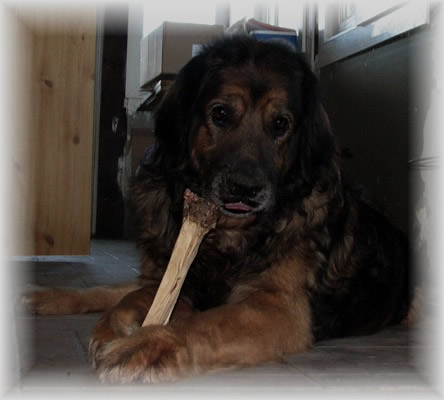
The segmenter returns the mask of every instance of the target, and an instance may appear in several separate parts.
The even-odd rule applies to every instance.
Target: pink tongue
[[[248,212],[252,209],[240,201],[236,203],[230,203],[224,204],[224,207],[229,210],[240,211]]]

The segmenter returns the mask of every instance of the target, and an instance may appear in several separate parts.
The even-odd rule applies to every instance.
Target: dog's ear
[[[304,72],[304,77],[302,83],[302,114],[299,135],[298,152],[297,156],[298,162],[298,168],[304,181],[311,186],[319,179],[319,175],[325,171],[324,167],[330,167],[335,155],[335,141],[331,129],[328,117],[321,103],[317,78],[306,64]]]
[[[158,159],[161,158],[163,162],[162,168],[167,168],[168,170],[180,168],[180,166],[186,164],[189,155],[190,137],[190,131],[192,127],[195,114],[196,101],[205,72],[207,61],[204,55],[197,55],[189,63],[184,66],[178,74],[173,85],[168,90],[160,104],[156,114],[155,126],[155,130]]]

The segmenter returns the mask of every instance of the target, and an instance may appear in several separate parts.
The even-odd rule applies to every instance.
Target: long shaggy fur
[[[319,99],[317,81],[304,58],[285,46],[236,37],[222,40],[206,48],[183,68],[161,104],[156,116],[156,142],[139,169],[132,188],[134,213],[138,243],[143,255],[141,279],[137,285],[112,298],[100,291],[114,306],[106,312],[94,331],[90,343],[90,358],[101,379],[116,382],[172,380],[204,371],[276,360],[284,354],[307,350],[314,340],[349,335],[373,333],[387,325],[399,323],[407,313],[410,304],[406,240],[381,213],[343,182],[340,164],[328,120]],[[138,329],[148,309],[164,271],[180,228],[185,187],[212,200],[221,208],[217,227],[206,236],[187,277],[170,324]]]
[[[196,131],[209,98],[225,83],[223,75],[224,68],[234,72],[229,77],[236,80],[236,69],[251,68],[251,78],[255,78],[255,69],[262,67],[289,78],[288,92],[290,96],[298,96],[293,100],[299,123],[293,133],[290,166],[276,186],[276,205],[270,214],[228,239],[222,236],[212,241],[217,232],[208,238],[207,243],[233,240],[229,249],[207,244],[200,252],[187,280],[186,289],[199,309],[214,307],[227,301],[234,286],[246,276],[260,273],[276,258],[295,246],[310,254],[310,272],[314,279],[308,288],[313,316],[313,331],[316,338],[323,338],[373,332],[390,323],[398,323],[405,315],[409,302],[407,244],[401,233],[391,226],[384,216],[364,199],[345,186],[341,179],[340,165],[327,118],[320,104],[316,79],[303,58],[280,46],[270,45],[243,38],[223,41],[214,45],[192,60],[182,71],[157,114],[156,147],[141,169],[134,186],[139,245],[148,257],[165,266],[180,226],[183,191],[187,186],[198,192],[202,190],[202,171],[196,170],[192,157]]]

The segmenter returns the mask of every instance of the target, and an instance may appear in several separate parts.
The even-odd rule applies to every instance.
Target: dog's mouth
[[[242,218],[251,218],[265,210],[267,207],[268,202],[258,202],[254,200],[250,199],[240,198],[227,198],[225,199],[220,199],[215,203],[219,205],[220,211],[222,215],[233,218],[241,219]]]
[[[223,174],[217,176],[213,179],[207,196],[218,206],[221,214],[226,217],[237,219],[242,219],[244,218],[249,220],[253,218],[258,214],[268,209],[272,205],[274,196],[271,184],[267,183],[263,183],[255,185],[245,183],[233,180],[229,181]]]
[[[238,202],[228,202],[223,204],[221,208],[222,212],[226,215],[238,217],[248,216],[252,214],[253,212],[253,208],[241,201],[236,201]]]

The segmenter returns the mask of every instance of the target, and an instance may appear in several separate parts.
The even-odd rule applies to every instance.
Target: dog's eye
[[[228,122],[229,118],[229,112],[225,106],[221,105],[215,105],[211,110],[211,114],[210,114],[212,122],[217,126],[223,126]]]
[[[289,127],[289,122],[287,118],[283,116],[280,116],[272,120],[272,129],[274,137],[278,138],[282,136],[288,131]]]

